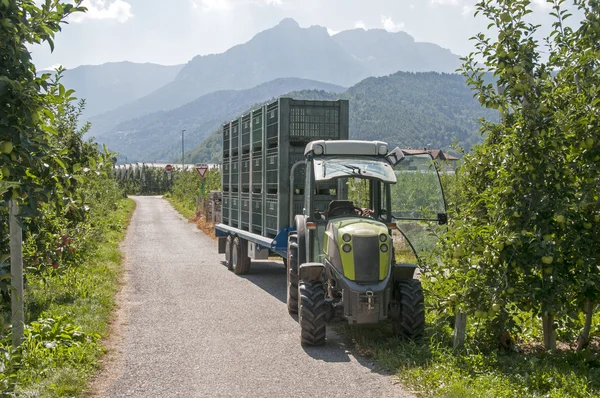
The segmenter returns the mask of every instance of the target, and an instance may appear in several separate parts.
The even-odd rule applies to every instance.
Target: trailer
[[[228,265],[237,275],[248,272],[251,259],[260,260],[267,259],[270,254],[287,259],[287,235],[292,228],[293,216],[302,213],[304,206],[303,200],[304,196],[305,174],[303,165],[305,145],[314,140],[347,140],[349,133],[349,105],[347,100],[329,101],[301,100],[282,97],[273,101],[222,125],[223,147],[222,182],[223,197],[222,202],[222,223],[216,226],[216,235],[220,236],[219,253],[225,253]],[[239,244],[245,260],[232,262],[229,248],[233,247],[232,236],[237,236],[236,256]],[[334,197],[325,188],[315,199],[324,209]]]

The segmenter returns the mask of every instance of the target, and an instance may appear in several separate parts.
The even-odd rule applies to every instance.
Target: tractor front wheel
[[[424,334],[425,326],[424,297],[422,287],[420,281],[415,279],[403,280],[397,282],[394,291],[394,297],[400,309],[392,319],[392,324],[394,333],[402,337],[414,340],[421,338]]]
[[[327,306],[325,300],[325,291],[322,281],[299,281],[299,323],[301,327],[301,344],[306,345],[316,346],[325,344],[326,334],[326,322]]]

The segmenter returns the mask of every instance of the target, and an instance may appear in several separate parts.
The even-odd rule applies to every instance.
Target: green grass
[[[374,328],[362,328],[341,326],[337,329],[352,341],[360,354],[369,357],[382,368],[396,372],[400,380],[411,390],[424,397],[558,397],[600,397],[600,356],[597,350],[589,349],[581,352],[565,351],[546,352],[533,350],[529,353],[521,352],[504,353],[498,350],[481,351],[472,344],[458,350],[451,349],[451,337],[447,330],[442,331],[429,328],[426,339],[417,343],[404,341],[393,336],[390,325],[384,324]]]
[[[76,267],[29,276],[26,291],[26,339],[22,346],[20,365],[16,372],[16,395],[26,397],[55,397],[78,396],[86,389],[89,379],[97,369],[99,356],[103,353],[99,338],[107,333],[122,270],[119,244],[122,240],[136,203],[129,199],[119,201],[117,210],[109,215],[111,218],[108,230],[102,235],[102,239],[83,265]],[[42,324],[34,322],[41,318]]]
[[[168,194],[164,196],[179,213],[183,215],[186,219],[190,219],[196,215],[195,203],[188,201],[179,200]]]

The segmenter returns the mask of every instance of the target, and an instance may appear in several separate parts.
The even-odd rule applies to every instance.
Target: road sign
[[[195,167],[196,170],[202,179],[205,175],[208,169],[208,165],[204,164],[197,164]]]
[[[165,168],[167,172],[171,172],[173,167],[171,166],[173,165],[168,164]]]

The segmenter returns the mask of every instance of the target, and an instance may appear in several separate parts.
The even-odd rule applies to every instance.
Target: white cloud
[[[247,5],[247,4],[259,6],[279,6],[283,4],[283,0],[190,0],[192,9],[204,12],[229,12],[237,6]]]
[[[458,5],[463,1],[459,0],[430,0],[430,4],[450,5]]]
[[[467,15],[472,13],[473,9],[473,7],[469,5],[464,5],[462,9],[462,15]]]
[[[52,71],[62,66],[62,64],[58,63],[46,67],[41,70],[43,70]]]
[[[409,7],[411,10],[415,8],[415,5],[413,4],[409,4]]]
[[[553,5],[552,3],[549,3],[545,0],[533,0],[533,3],[540,8],[546,9],[550,9],[554,6]]]
[[[233,7],[231,0],[193,0],[193,7],[197,9],[199,8],[203,11],[207,12],[212,11],[230,11]]]
[[[397,23],[394,22],[391,17],[383,16],[382,14],[381,19],[381,21],[384,29],[390,32],[397,32],[403,29],[405,25],[403,22]]]
[[[115,20],[122,23],[133,17],[132,8],[130,4],[123,0],[116,0],[112,1],[108,0],[84,0],[81,5],[87,8],[86,13],[75,13],[70,16],[69,21],[79,23],[88,20]]]
[[[357,21],[355,24],[355,28],[357,28],[361,29],[366,30],[366,26],[364,22],[362,21]]]
[[[331,37],[332,36],[340,32],[341,31],[332,30],[334,29],[327,28],[328,33]]]

